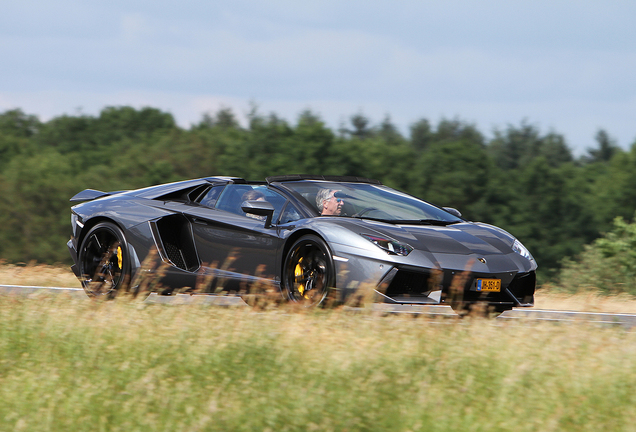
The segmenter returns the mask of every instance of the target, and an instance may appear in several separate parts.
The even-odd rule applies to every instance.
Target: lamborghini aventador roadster
[[[77,204],[71,208],[72,235],[67,245],[75,264],[71,267],[89,296],[112,296],[121,291],[137,292],[146,277],[154,281],[144,285],[166,295],[176,292],[243,295],[255,287],[277,293],[284,300],[312,305],[325,304],[327,298],[339,303],[346,302],[363,288],[370,289],[377,302],[401,304],[449,304],[461,312],[477,304],[499,313],[514,307],[533,306],[537,263],[521,242],[505,231],[492,225],[464,220],[458,210],[437,206],[369,179],[353,177],[291,175],[269,177],[263,182],[254,182],[234,177],[211,177],[111,193],[87,189],[70,199]],[[147,265],[152,257],[161,265]]]

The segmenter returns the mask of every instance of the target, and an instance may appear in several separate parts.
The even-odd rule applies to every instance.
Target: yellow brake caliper
[[[297,282],[302,279],[303,273],[303,271],[300,264],[302,263],[303,258],[301,257],[298,262],[295,268],[295,276],[296,282]],[[305,287],[302,283],[298,283],[297,289],[301,296],[303,296]]]
[[[118,264],[119,269],[122,269],[123,257],[122,249],[121,246],[118,246],[117,250],[117,254]]]

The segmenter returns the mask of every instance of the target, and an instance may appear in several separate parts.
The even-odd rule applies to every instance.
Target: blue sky
[[[565,135],[568,145],[578,154],[595,145],[594,134],[603,127],[624,149],[636,141],[636,1],[584,1],[536,0],[430,1],[234,0],[230,2],[183,0],[123,1],[23,0],[0,3],[0,110],[20,108],[45,120],[57,115],[78,113],[97,114],[102,107],[113,105],[152,106],[171,112],[183,127],[199,121],[203,113],[229,106],[242,118],[254,101],[262,112],[275,112],[293,123],[301,111],[308,108],[318,113],[333,128],[360,111],[377,123],[387,115],[406,133],[410,124],[424,117],[435,123],[442,118],[458,118],[476,124],[484,134],[526,121],[539,127],[543,133],[554,131]]]

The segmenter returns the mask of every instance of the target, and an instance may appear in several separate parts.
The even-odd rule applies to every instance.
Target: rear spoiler
[[[104,192],[96,190],[91,189],[87,189],[81,192],[80,192],[71,198],[69,202],[77,202],[88,201],[104,197],[121,193],[127,191],[108,192]]]

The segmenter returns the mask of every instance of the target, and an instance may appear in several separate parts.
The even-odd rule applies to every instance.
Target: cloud
[[[489,0],[483,2],[406,0],[397,6],[395,2],[354,0],[340,3],[334,0],[295,2],[288,0],[226,2],[114,0],[106,4],[67,0],[52,3],[41,0],[26,0],[5,4],[0,19],[0,97],[0,107],[15,104],[44,117],[68,113],[80,105],[94,113],[107,104],[153,105],[174,113],[181,124],[197,121],[203,111],[222,106],[236,107],[237,111],[249,109],[249,100],[258,101],[265,110],[281,110],[282,115],[293,120],[301,109],[312,106],[334,125],[361,110],[379,121],[387,113],[406,131],[410,122],[425,116],[433,121],[443,116],[475,120],[483,129],[527,119],[566,134],[570,142],[592,145],[595,128],[604,126],[626,146],[636,133],[628,109],[633,110],[636,91],[631,72],[636,66],[636,28],[631,21],[636,12],[636,2],[614,0],[601,4],[591,1],[540,0],[525,3]]]

